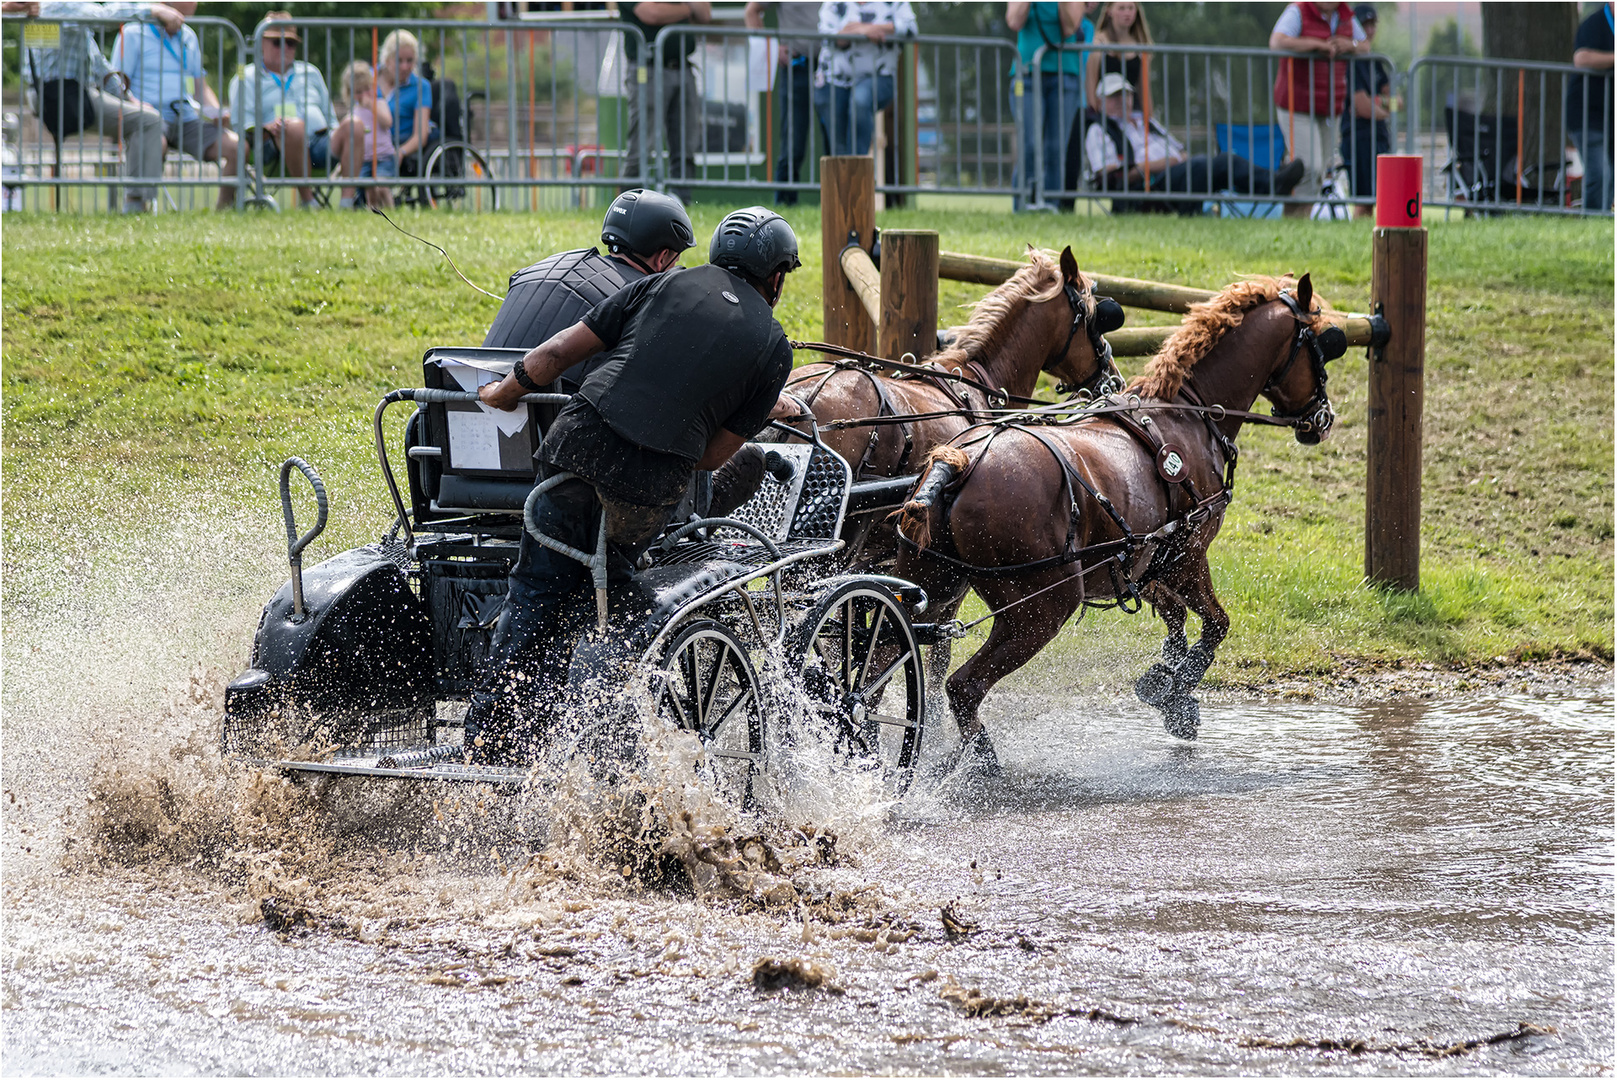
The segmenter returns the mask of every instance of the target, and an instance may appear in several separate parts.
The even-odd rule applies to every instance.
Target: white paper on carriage
[[[517,437],[529,423],[528,409],[523,405],[513,410],[497,410],[479,403],[446,403],[446,415],[451,464],[457,469],[496,470],[525,467],[533,450],[531,440]],[[474,391],[484,385],[504,379],[509,365],[498,361],[443,358],[435,361],[454,384],[464,390]]]

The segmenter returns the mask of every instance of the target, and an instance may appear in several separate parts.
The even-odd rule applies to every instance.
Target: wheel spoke
[[[680,695],[672,684],[677,680],[670,678],[665,685],[664,695],[672,704],[680,725],[689,730],[696,730],[690,720],[680,699]]]
[[[909,729],[916,727],[915,723],[907,718],[870,711],[865,714],[867,720],[898,727]]]
[[[869,674],[880,640],[881,630],[886,618],[887,608],[885,604],[878,604],[875,609],[870,635],[870,640],[860,667],[861,680]]]
[[[895,674],[915,655],[914,650],[906,650],[888,667],[876,678],[872,680],[864,687],[858,691],[861,698],[868,704],[871,697],[878,695]]]
[[[710,738],[714,737],[719,729],[730,717],[742,703],[752,698],[751,690],[743,690],[734,697],[724,708],[721,714],[704,729],[704,733]]]
[[[842,645],[842,688],[849,691],[853,688],[853,658],[855,615],[854,597],[849,597],[844,606]]]
[[[707,723],[707,719],[712,710],[722,679],[727,667],[726,662],[731,651],[727,642],[720,641],[713,659],[711,670],[711,681],[706,691],[704,700],[701,707],[701,719],[704,732],[713,730]]]

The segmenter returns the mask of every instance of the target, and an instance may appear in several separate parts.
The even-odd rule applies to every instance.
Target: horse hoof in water
[[[1173,690],[1175,669],[1165,663],[1159,662],[1153,664],[1136,682],[1134,687],[1136,695],[1143,703],[1159,708]]]
[[[1196,740],[1199,726],[1199,701],[1193,696],[1181,693],[1168,699],[1159,706],[1162,710],[1164,728],[1173,737],[1185,740]]]
[[[992,743],[985,729],[980,729],[973,737],[964,740],[957,754],[954,766],[973,779],[980,780],[996,780],[1002,777],[1003,773]]]

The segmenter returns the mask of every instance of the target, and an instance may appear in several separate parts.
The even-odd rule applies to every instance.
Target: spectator
[[[1129,0],[1105,4],[1091,39],[1096,43],[1150,45],[1154,40],[1141,5]],[[1134,52],[1103,52],[1096,50],[1087,53],[1085,68],[1085,99],[1087,107],[1097,114],[1102,111],[1102,99],[1096,88],[1105,74],[1119,73],[1132,86],[1143,87],[1141,54]]]
[[[330,130],[334,114],[326,80],[316,67],[295,58],[301,40],[295,27],[283,25],[264,29],[260,37],[261,51],[257,65],[249,65],[231,81],[228,95],[230,112],[245,133],[244,154],[253,155],[255,129],[262,137],[262,167],[269,171],[281,165],[284,176],[309,177],[312,167],[324,169],[329,165]],[[313,190],[308,186],[297,188],[301,207],[315,207]],[[271,10],[260,24],[291,19],[290,12]]]
[[[1047,50],[1037,73],[1032,74],[1028,84],[1012,95],[1012,107],[1023,130],[1022,149],[1012,183],[1016,189],[1014,209],[1023,210],[1023,193],[1035,179],[1034,201],[1041,204],[1049,193],[1061,190],[1066,138],[1071,129],[1081,101],[1082,53],[1058,50],[1059,46],[1081,44],[1089,39],[1081,0],[1030,3],[1025,0],[1008,0],[1006,15],[1007,26],[1017,31],[1017,47],[1024,69],[1030,71],[1034,55],[1041,47]],[[1039,95],[1042,117],[1040,131],[1034,132],[1032,94]],[[1036,140],[1042,140],[1043,154],[1042,174],[1036,168]]]
[[[1336,59],[1366,50],[1366,34],[1345,2],[1326,7],[1316,2],[1289,3],[1278,19],[1269,39],[1270,50],[1302,54],[1280,60],[1273,95],[1278,112],[1277,118],[1293,156],[1306,164],[1306,174],[1297,191],[1305,195],[1319,195],[1330,166],[1331,133],[1348,100],[1347,64]],[[1285,207],[1287,217],[1308,217],[1311,207],[1305,203]]]
[[[237,138],[228,126],[229,110],[223,109],[204,72],[202,50],[194,30],[182,24],[176,32],[156,25],[131,22],[123,25],[113,46],[112,65],[129,79],[129,90],[136,98],[155,107],[164,123],[162,146],[175,147],[199,160],[218,160],[222,177],[235,177],[239,165]],[[152,130],[142,126],[124,134],[131,153],[143,161],[149,160]],[[235,184],[220,184],[216,208],[222,210],[234,204]],[[195,0],[175,0],[167,5],[185,19],[195,13]]]
[[[91,27],[65,20],[56,29],[54,46],[30,46],[25,53],[24,79],[34,92],[38,112],[46,128],[62,139],[96,123],[99,133],[117,138],[120,131],[130,148],[120,165],[120,175],[127,180],[143,179],[148,183],[126,187],[123,212],[150,212],[156,193],[150,182],[162,175],[162,119],[157,110],[107,81],[116,75],[94,40]],[[51,20],[93,19],[122,20],[150,16],[172,34],[183,27],[183,16],[171,6],[159,3],[93,3],[76,0],[6,0],[0,10]]]
[[[686,204],[690,202],[689,182],[697,177],[693,151],[704,143],[705,123],[701,92],[689,59],[700,39],[696,34],[686,34],[671,40],[663,55],[662,101],[671,169],[677,164],[676,176],[687,183],[673,190]],[[704,24],[711,22],[711,3],[644,2],[619,4],[619,16],[644,34],[648,56],[639,58],[640,43],[632,34],[624,37],[625,57],[631,65],[651,65],[654,37],[665,25]],[[643,85],[633,72],[628,80],[625,156],[620,177],[639,177],[641,144],[640,112],[643,95],[656,91],[655,76],[648,70]],[[655,117],[655,109],[649,99],[644,106],[648,122]],[[652,139],[646,149],[648,161],[654,160],[656,141]]]
[[[1586,213],[1603,213],[1613,209],[1613,76],[1614,56],[1613,5],[1608,1],[1580,23],[1575,40],[1572,62],[1575,66],[1600,74],[1576,76],[1569,80],[1565,108],[1567,128],[1583,159],[1583,205]]]
[[[1102,100],[1102,115],[1085,132],[1085,154],[1102,191],[1187,192],[1196,198],[1156,204],[1185,215],[1200,213],[1203,197],[1223,189],[1245,194],[1289,195],[1305,173],[1305,165],[1294,159],[1275,174],[1227,151],[1208,159],[1204,154],[1186,158],[1183,146],[1153,118],[1148,129],[1141,111],[1133,107],[1133,88],[1119,72],[1105,74],[1097,88]],[[1149,208],[1137,200],[1113,200],[1113,211]]]
[[[779,63],[786,71],[786,78],[776,85],[783,87],[780,149],[775,163],[774,178],[776,182],[799,182],[811,128],[812,68],[818,55],[818,42],[808,39],[795,38],[780,40]],[[749,0],[743,17],[746,25],[755,29],[763,27],[763,11],[776,8],[779,30],[787,32],[816,33],[818,26],[818,6],[814,4],[756,0]],[[790,189],[782,189],[776,192],[775,203],[782,205],[797,205],[798,191]]]
[[[394,121],[387,103],[378,96],[375,74],[369,64],[362,60],[353,60],[343,71],[340,82],[344,102],[349,108],[348,116],[337,128],[331,142],[331,152],[340,159],[344,176],[364,178],[398,178],[396,149],[389,134]],[[356,208],[366,205],[389,208],[393,206],[392,192],[387,185],[367,188],[362,200],[355,187],[344,187],[340,206]]]
[[[1356,197],[1375,196],[1375,157],[1391,151],[1391,139],[1388,121],[1390,113],[1384,101],[1389,85],[1389,77],[1382,62],[1368,59],[1359,59],[1352,62],[1349,76],[1350,106],[1343,114],[1340,152],[1349,172],[1351,193]],[[1354,17],[1365,33],[1366,49],[1374,42],[1377,26],[1377,11],[1371,4],[1360,4],[1354,10]],[[1373,214],[1373,207],[1361,205],[1356,208],[1357,217]]]
[[[400,29],[392,32],[382,41],[378,56],[378,68],[375,76],[377,93],[384,98],[392,118],[391,142],[395,149],[400,173],[411,176],[420,176],[431,145],[440,135],[430,116],[433,105],[432,84],[415,71],[420,55],[419,41],[408,31]]]
[[[914,36],[918,30],[910,3],[829,0],[820,7],[819,28],[823,34],[838,35],[838,40],[822,48],[816,76],[816,107],[821,111],[822,123],[829,127],[829,142],[835,155],[863,155],[870,151],[877,113],[891,104],[895,97],[898,51],[889,38]]]

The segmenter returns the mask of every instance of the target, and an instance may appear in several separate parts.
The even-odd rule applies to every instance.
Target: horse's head
[[[1095,295],[1093,283],[1079,270],[1069,245],[1063,248],[1059,257],[1062,291],[1070,315],[1062,342],[1049,355],[1041,369],[1058,377],[1058,393],[1087,392],[1095,397],[1122,389],[1123,381],[1104,336],[1124,324],[1124,311],[1114,299]]]
[[[1336,416],[1328,398],[1326,363],[1346,352],[1347,340],[1344,331],[1326,318],[1322,307],[1315,307],[1310,275],[1305,273],[1297,283],[1294,291],[1282,291],[1277,299],[1289,309],[1291,330],[1285,337],[1275,357],[1275,364],[1261,392],[1272,403],[1274,416],[1290,421],[1299,444],[1314,445],[1328,437]],[[1307,363],[1297,362],[1306,355]]]

